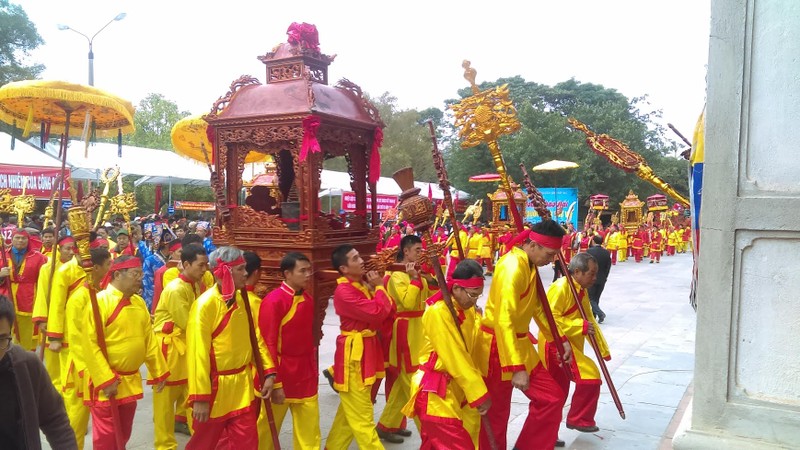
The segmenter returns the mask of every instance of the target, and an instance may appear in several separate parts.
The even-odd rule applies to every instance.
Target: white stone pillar
[[[691,409],[686,415],[672,444],[679,449],[718,449],[799,448],[800,436],[800,0],[712,0],[706,119],[705,174],[701,215],[700,263],[694,392]]]

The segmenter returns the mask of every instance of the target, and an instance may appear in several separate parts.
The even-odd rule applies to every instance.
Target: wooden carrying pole
[[[246,288],[240,290],[248,320],[251,348],[256,367],[258,380],[262,383],[265,381],[264,374],[264,368],[259,349],[255,326]],[[274,448],[277,450],[281,449],[279,438],[270,399],[262,398],[263,404],[266,411],[269,426]],[[260,391],[261,386],[257,387]]]
[[[615,404],[621,417],[625,420],[625,413],[620,399],[599,348],[596,338],[593,334],[588,334],[589,340],[594,352]],[[533,185],[528,174],[524,164],[520,164],[523,174],[525,186],[529,196],[536,206],[537,212],[541,215],[549,212],[538,189]],[[584,309],[574,285],[574,281],[571,274],[567,268],[566,261],[560,248],[558,254],[559,262],[562,266],[575,303],[584,321],[588,321],[588,315]]]

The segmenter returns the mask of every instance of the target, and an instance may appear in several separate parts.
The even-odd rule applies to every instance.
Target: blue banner
[[[572,223],[577,230],[578,228],[578,192],[577,188],[560,187],[558,188],[538,188],[547,203],[548,210],[550,209],[552,217],[560,223]],[[526,207],[526,216],[525,221],[535,223],[542,221],[529,201]]]

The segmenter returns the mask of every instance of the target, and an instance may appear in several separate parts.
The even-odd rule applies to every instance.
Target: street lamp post
[[[120,21],[126,17],[126,13],[122,12],[113,18],[95,33],[90,37],[83,33],[67,25],[61,24],[57,25],[59,30],[70,30],[86,38],[89,45],[88,62],[89,75],[88,82],[90,86],[94,86],[94,64],[93,41],[95,37],[114,21]]]

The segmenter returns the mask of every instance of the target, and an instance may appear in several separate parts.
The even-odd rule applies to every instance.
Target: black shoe
[[[603,314],[599,317],[598,322],[600,324],[602,324],[603,323],[606,316],[607,315]]]
[[[327,380],[331,388],[337,393],[339,392],[334,386],[334,378],[333,376],[328,369],[324,369],[322,372],[323,375]]]
[[[595,426],[588,426],[584,427],[567,424],[566,426],[568,429],[572,429],[581,432],[587,433],[591,433],[599,431],[599,427]]]
[[[401,429],[393,433],[397,435],[399,435],[405,437],[409,437],[413,434],[412,433],[410,430],[406,429]]]
[[[393,433],[389,433],[381,430],[380,429],[376,429],[378,435],[381,440],[391,443],[403,443],[405,439]]]
[[[561,440],[562,439],[557,439],[555,445],[555,447],[559,448],[560,447],[565,447],[565,441]]]
[[[174,429],[175,433],[180,433],[191,437],[191,433],[189,428],[187,424],[182,422],[175,422],[175,424]]]

